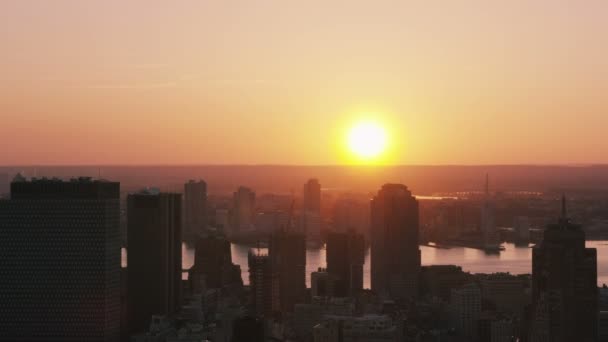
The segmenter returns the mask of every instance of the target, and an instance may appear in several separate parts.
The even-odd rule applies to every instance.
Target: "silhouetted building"
[[[269,256],[258,252],[250,251],[248,255],[249,278],[251,297],[251,302],[254,312],[257,317],[270,317],[273,313],[272,269]]]
[[[248,188],[240,186],[233,196],[233,205],[231,219],[231,232],[234,233],[251,229],[253,226],[255,211],[255,192]]]
[[[459,288],[470,280],[471,275],[462,271],[461,266],[451,265],[430,265],[430,266],[421,266],[421,278],[422,282],[421,287],[424,293],[436,297],[443,299],[445,301],[449,301],[452,289],[456,289]]]
[[[184,185],[184,229],[184,234],[200,234],[206,230],[207,222],[207,184],[202,180],[197,181],[191,180]]]
[[[236,320],[233,323],[233,330],[231,342],[264,342],[264,322],[260,319],[255,317],[247,316],[236,318]]]
[[[519,216],[514,218],[514,223],[515,243],[518,245],[528,246],[530,239],[530,222],[527,216]]]
[[[222,235],[217,233],[209,232],[202,237],[198,239],[195,248],[195,261],[190,273],[203,276],[206,289],[219,288],[232,284],[242,284],[241,273],[240,267],[232,263],[231,248],[230,242]]]
[[[181,231],[181,195],[173,193],[159,193],[155,188],[127,196],[128,254],[127,309],[129,334],[141,332],[149,327],[152,316],[171,316],[179,310],[181,302],[180,297],[182,278]]]
[[[357,292],[363,289],[363,267],[365,259],[365,242],[363,236],[351,230],[347,233],[329,233],[327,237],[326,250],[327,268],[327,272],[337,277],[337,282],[334,291],[334,296],[352,296]]]
[[[310,179],[304,184],[303,191],[303,211],[310,211],[320,213],[321,203],[321,186],[318,179]]]
[[[490,197],[489,186],[489,178],[486,174],[485,193],[484,199],[482,203],[481,214],[481,231],[483,238],[483,246],[486,251],[498,251],[500,248],[500,244],[498,232],[496,228],[495,215],[495,210],[494,203]]]
[[[394,299],[404,299],[416,297],[418,293],[419,276],[421,257],[418,240],[419,220],[418,202],[405,185],[397,184],[385,184],[371,202],[371,218],[372,222],[371,239],[371,286],[373,290],[382,295],[387,295]]]
[[[331,274],[329,274],[326,268],[320,268],[315,272],[311,272],[311,297],[335,297],[335,289],[337,281],[337,277]]]
[[[450,301],[452,318],[451,316],[452,326],[454,327],[461,337],[464,337],[466,341],[476,341],[478,337],[478,322],[481,312],[481,306],[482,298],[480,288],[474,283],[469,283],[458,289],[453,289],[451,295],[451,299]]]
[[[10,191],[8,174],[4,173],[0,173],[0,199],[3,198],[8,197]]]
[[[369,201],[358,201],[353,198],[343,197],[335,201],[332,213],[332,231],[339,232],[346,232],[351,229],[360,234],[363,234],[366,239],[369,240],[370,209]]]
[[[11,185],[11,200],[0,200],[0,341],[117,341],[120,337],[120,317],[121,313],[120,292],[120,252],[119,199],[120,187],[119,183],[80,178],[69,181],[54,179],[33,179],[29,182],[19,175]]]
[[[306,286],[306,276],[305,272],[306,260],[306,243],[305,236],[299,233],[285,230],[281,230],[271,235],[269,250],[269,254],[271,262],[272,274],[273,311],[288,312],[293,312],[294,304],[303,302],[305,296]]]
[[[596,341],[598,330],[597,256],[595,248],[585,248],[585,234],[579,225],[574,224],[567,218],[565,198],[562,198],[562,215],[558,222],[547,226],[542,242],[533,249],[532,260],[532,300],[530,341]]]

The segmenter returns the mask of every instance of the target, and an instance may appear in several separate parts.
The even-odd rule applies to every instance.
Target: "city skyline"
[[[580,5],[554,1],[490,3],[477,0],[454,3],[382,2],[317,3],[188,1],[177,4],[135,1],[82,2],[65,0],[44,3],[10,0],[0,4],[0,38],[4,42],[0,76],[1,146],[9,146],[0,162],[4,165],[40,164],[254,164],[327,165],[354,163],[346,147],[348,131],[361,120],[375,120],[388,132],[388,150],[381,164],[551,164],[608,163],[608,146],[602,127],[606,127],[608,58],[605,14],[608,6],[604,1],[590,1]]]

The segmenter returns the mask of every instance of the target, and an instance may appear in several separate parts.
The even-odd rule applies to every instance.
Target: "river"
[[[517,247],[513,244],[504,243],[505,250],[498,254],[487,254],[483,251],[464,247],[454,247],[447,249],[442,249],[425,246],[420,246],[421,251],[422,265],[454,264],[462,267],[464,271],[475,273],[509,272],[513,274],[531,273],[531,262],[532,248]],[[608,241],[587,241],[586,246],[597,249],[598,267],[598,285],[608,284]],[[307,249],[307,262],[306,269],[307,285],[310,286],[310,273],[326,266],[325,249]],[[249,281],[248,274],[247,255],[251,247],[232,243],[231,248],[233,262],[240,265],[243,280],[246,285]],[[182,250],[184,269],[191,267],[194,261],[194,249],[184,244]],[[367,248],[364,269],[364,288],[370,288],[370,249]]]

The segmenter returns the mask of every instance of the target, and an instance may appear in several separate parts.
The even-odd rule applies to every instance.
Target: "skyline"
[[[291,4],[278,1],[243,2],[185,1],[178,4],[165,2],[123,1],[86,2],[62,0],[46,3],[27,1],[6,1],[0,4],[0,38],[4,42],[0,76],[0,145],[5,147],[1,165],[223,165],[227,164],[288,165],[351,165],[346,145],[348,130],[361,120],[379,121],[390,137],[385,165],[417,165],[608,164],[608,145],[603,129],[608,123],[608,101],[601,96],[608,91],[608,25],[603,19],[608,3],[590,0],[583,5],[552,1],[491,3],[475,0],[450,4],[439,2],[368,2]]]

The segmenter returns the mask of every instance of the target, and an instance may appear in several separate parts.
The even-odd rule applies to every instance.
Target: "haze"
[[[0,141],[3,165],[39,164],[349,164],[344,147],[345,133],[358,119],[373,118],[389,130],[391,150],[386,164],[519,164],[608,163],[608,96],[608,3],[604,1],[311,1],[298,3],[287,1],[64,1],[3,0],[0,4]]]

